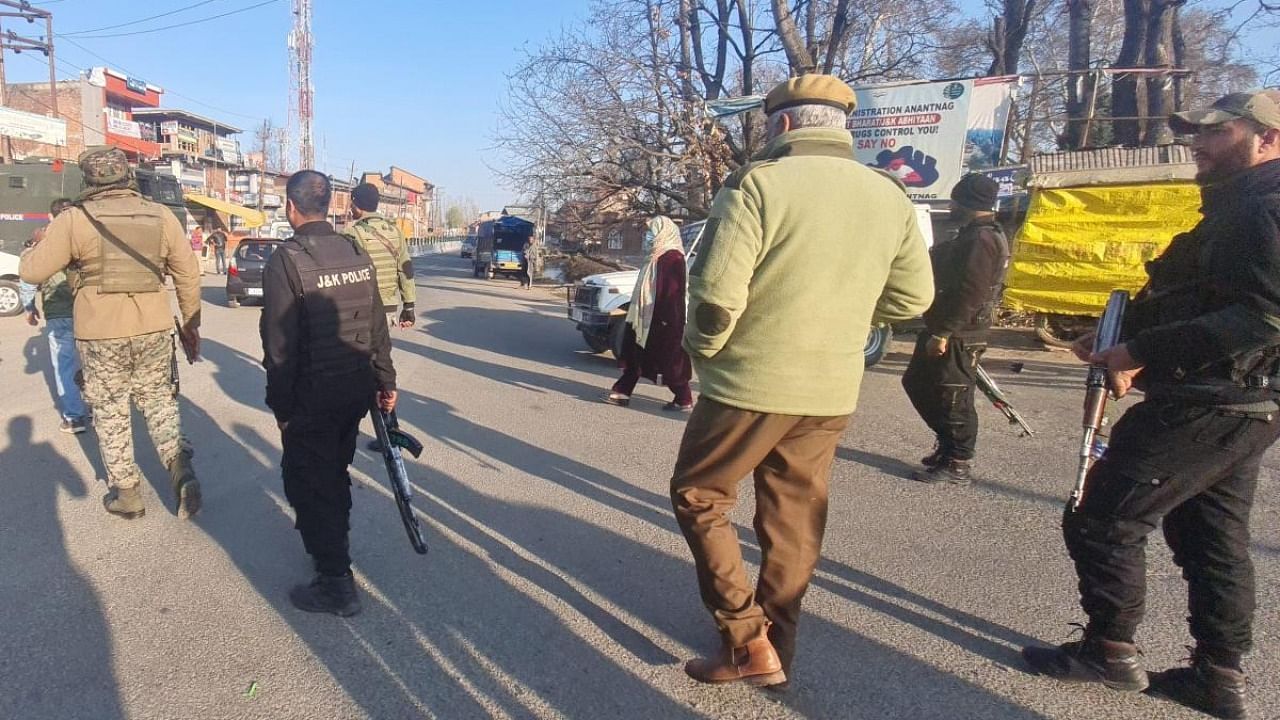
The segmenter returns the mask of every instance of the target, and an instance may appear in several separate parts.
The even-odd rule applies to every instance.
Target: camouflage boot
[[[199,483],[195,476],[190,452],[181,452],[169,467],[172,489],[177,502],[177,514],[180,519],[188,519],[196,515],[201,508],[202,499]]]
[[[145,515],[145,510],[140,492],[137,486],[126,488],[116,488],[103,498],[103,503],[107,512],[128,520],[140,518]]]

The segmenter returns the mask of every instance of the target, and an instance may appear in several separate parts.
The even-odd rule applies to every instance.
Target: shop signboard
[[[59,118],[52,118],[0,106],[0,134],[12,138],[32,141],[57,146],[67,145],[66,134],[66,120]]]
[[[141,131],[139,123],[113,116],[107,116],[107,132],[117,135],[137,139],[141,139]]]

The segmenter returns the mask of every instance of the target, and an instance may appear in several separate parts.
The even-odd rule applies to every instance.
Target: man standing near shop
[[[227,270],[226,255],[225,255],[227,240],[226,234],[222,229],[217,229],[209,236],[209,243],[213,248],[215,256],[215,268],[217,274],[226,274]]]
[[[141,410],[162,463],[168,468],[179,517],[190,518],[201,508],[201,492],[192,464],[192,452],[180,426],[174,356],[173,317],[164,276],[172,276],[181,317],[181,341],[189,361],[199,356],[200,270],[194,254],[185,240],[182,225],[168,208],[141,197],[126,155],[115,147],[99,146],[87,149],[78,159],[86,188],[73,207],[63,212],[48,226],[44,239],[21,259],[20,274],[24,281],[39,285],[74,264],[74,331],[83,367],[85,395],[94,408],[97,433],[111,491],[103,501],[108,512],[127,519],[142,517],[146,511],[138,486],[142,476],[134,460],[130,400]]]
[[[974,399],[977,363],[986,347],[986,338],[1001,292],[1010,257],[1009,244],[993,210],[998,194],[998,184],[982,174],[968,174],[952,189],[950,215],[962,225],[956,238],[935,246],[931,252],[936,294],[931,308],[924,314],[925,328],[918,336],[913,355],[901,382],[915,409],[936,436],[935,450],[921,461],[926,468],[913,476],[924,483],[969,484],[978,433],[978,420]]]
[[[296,515],[296,526],[317,573],[310,585],[299,585],[290,592],[290,602],[303,611],[349,616],[360,612],[360,602],[351,573],[348,536],[351,501],[349,465],[353,461],[359,424],[375,401],[383,411],[393,411],[396,401],[395,373],[390,358],[390,337],[370,257],[326,222],[332,189],[326,175],[306,169],[291,176],[286,187],[286,214],[296,235],[281,244],[268,261],[264,277],[264,306],[260,327],[267,377],[266,402],[274,414],[283,437],[282,469],[285,494]]]
[[[801,599],[819,557],[827,512],[828,480],[837,442],[856,405],[864,362],[861,351],[872,321],[906,320],[926,310],[934,296],[928,254],[910,201],[892,179],[855,161],[846,119],[855,106],[854,92],[837,77],[808,74],[779,84],[765,97],[769,142],[752,162],[731,174],[716,196],[690,276],[688,317],[684,343],[700,379],[702,394],[688,422],[671,482],[672,507],[694,557],[701,596],[721,631],[722,653],[688,662],[684,670],[697,681],[712,683],[743,681],[762,686],[784,685],[794,656]],[[735,528],[728,518],[736,503],[738,483],[754,473],[756,492],[755,526],[763,556],[757,588],[749,586]]]
[[[343,234],[358,242],[371,259],[376,271],[379,292],[389,324],[405,328],[414,327],[416,288],[414,281],[414,269],[405,238],[396,225],[378,212],[379,192],[377,187],[369,183],[362,183],[354,188],[351,195],[351,212],[354,222],[344,228]]]
[[[1133,384],[1146,393],[1114,426],[1106,452],[1091,468],[1080,507],[1064,511],[1063,535],[1079,579],[1080,603],[1088,619],[1082,638],[1053,648],[1027,647],[1022,654],[1036,671],[1066,682],[1098,682],[1117,690],[1138,691],[1151,686],[1152,693],[1220,718],[1245,718],[1246,679],[1241,660],[1251,649],[1256,595],[1248,526],[1262,457],[1280,435],[1280,90],[1225,95],[1207,109],[1173,114],[1169,123],[1176,134],[1191,134],[1204,217],[1194,228],[1175,237],[1162,255],[1146,265],[1150,281],[1126,310],[1122,344],[1089,358],[1090,336],[1077,343],[1076,354],[1110,369],[1112,391],[1122,397]],[[1144,611],[1147,572],[1144,552],[1147,535],[1160,526],[1187,583],[1190,632],[1196,642],[1188,666],[1147,677],[1135,639]]]
[[[42,311],[45,321],[45,328],[54,375],[58,409],[61,416],[60,431],[71,434],[84,433],[88,428],[88,412],[75,379],[80,370],[79,356],[75,346],[73,319],[74,296],[65,271],[59,271],[39,286],[21,283],[20,290],[29,326],[37,326]],[[71,205],[71,200],[60,198],[51,203],[50,218],[55,218]],[[34,247],[43,239],[45,228],[35,231],[27,246]],[[35,299],[38,293],[41,297],[41,307],[37,309]]]

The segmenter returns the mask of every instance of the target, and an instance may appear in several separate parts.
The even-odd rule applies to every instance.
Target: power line
[[[257,121],[261,119],[260,117],[228,110],[199,100],[176,91],[166,90],[166,93],[185,99],[198,105],[230,115]],[[118,68],[129,75],[136,75],[132,71],[85,47],[71,38],[59,36],[79,49],[112,67]],[[73,67],[80,71],[87,70],[68,62]]]
[[[115,29],[143,23],[153,20],[172,15],[217,1],[218,0],[202,0],[202,1],[166,12],[148,17],[113,25],[85,30],[62,33],[61,36],[74,35],[81,35]]]
[[[245,12],[277,2],[279,0],[265,0],[256,4],[208,17],[180,23],[144,30],[121,33],[114,33],[94,35],[81,35],[79,39],[101,39],[132,36],[157,32],[204,23],[225,17]]]

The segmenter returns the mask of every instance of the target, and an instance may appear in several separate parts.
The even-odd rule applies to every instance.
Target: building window
[[[609,250],[623,250],[623,236],[621,230],[615,227],[609,234],[607,240],[607,246]]]

